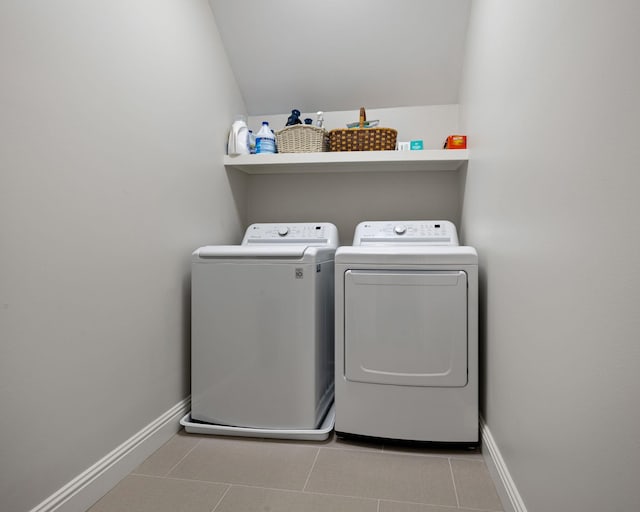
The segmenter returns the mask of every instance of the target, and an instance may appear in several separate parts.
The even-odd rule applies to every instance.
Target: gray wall
[[[463,126],[469,135],[472,149],[464,186],[462,225],[467,243],[478,247],[482,271],[482,336],[484,359],[484,417],[530,512],[640,511],[640,407],[640,312],[640,231],[639,170],[640,69],[638,63],[640,5],[633,1],[595,2],[516,2],[489,0],[472,4],[461,107]]]
[[[374,220],[446,219],[457,223],[459,214],[459,197],[458,176],[456,172],[367,172],[294,175],[251,175],[248,190],[249,203],[248,216],[250,222],[332,222],[338,227],[341,244],[351,246],[355,227],[361,221]]]
[[[189,394],[189,257],[192,250],[203,243],[238,243],[246,209],[244,176],[227,175],[222,165],[226,132],[234,114],[245,110],[206,0],[80,2],[76,0],[34,1],[6,0],[0,3],[0,400],[0,510],[19,511],[33,507]]]
[[[311,174],[253,175],[248,178],[248,222],[313,222],[322,221],[334,223],[338,228],[342,244],[351,245],[356,224],[364,220],[443,219],[458,222],[460,210],[458,172],[399,172],[390,166],[387,172],[335,172]],[[425,149],[440,149],[447,136],[459,130],[459,105],[438,105],[373,109],[367,110],[367,119],[380,121],[380,125],[398,130],[398,141],[423,140]],[[358,120],[359,110],[324,112],[325,126],[328,130],[345,127],[346,123]],[[275,131],[283,129],[288,115],[262,116],[249,117],[249,126],[256,130],[265,119]],[[303,113],[305,117],[317,118],[315,113]]]

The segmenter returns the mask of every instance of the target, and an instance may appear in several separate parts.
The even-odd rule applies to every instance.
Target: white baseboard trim
[[[179,420],[189,411],[191,398],[187,397],[150,423],[108,454],[35,507],[29,512],[72,512],[85,511],[156,450],[171,438],[180,428]]]
[[[505,512],[528,512],[495,441],[488,427],[481,417],[482,453],[503,505]]]

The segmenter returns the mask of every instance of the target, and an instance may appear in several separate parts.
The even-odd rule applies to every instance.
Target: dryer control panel
[[[246,231],[241,245],[264,244],[305,244],[313,246],[337,247],[338,243],[338,234],[336,226],[330,223],[257,223],[249,226]]]
[[[354,237],[353,246],[374,245],[436,245],[459,246],[455,225],[449,221],[441,221],[366,221],[357,225]]]

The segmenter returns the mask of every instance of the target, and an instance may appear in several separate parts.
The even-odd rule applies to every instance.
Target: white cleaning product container
[[[228,147],[228,155],[245,155],[250,153],[249,144],[249,131],[244,116],[237,116],[233,123],[229,134]]]
[[[274,134],[269,127],[269,123],[267,121],[263,121],[261,127],[256,136],[256,154],[276,153],[276,140]]]

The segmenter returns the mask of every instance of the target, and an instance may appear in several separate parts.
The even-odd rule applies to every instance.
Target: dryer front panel
[[[345,272],[344,301],[344,374],[347,380],[390,385],[460,387],[467,385],[467,274],[462,271],[349,270]]]

